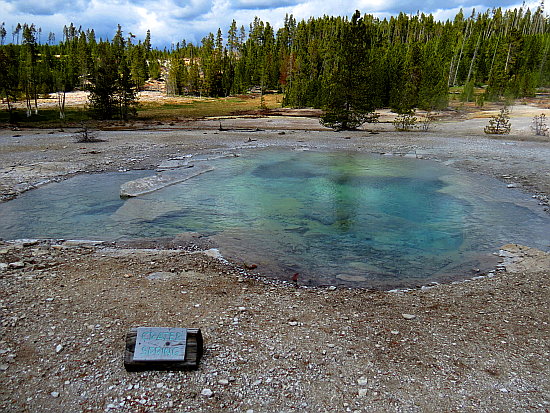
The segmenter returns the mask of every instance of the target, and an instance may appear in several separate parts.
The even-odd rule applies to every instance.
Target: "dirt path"
[[[197,252],[201,241],[190,237],[162,246],[143,243],[116,247],[75,242],[0,242],[0,410],[7,412],[48,412],[113,411],[129,412],[210,411],[260,412],[389,411],[548,411],[550,407],[550,328],[550,254],[510,245],[500,252],[503,264],[494,275],[456,284],[398,293],[326,288],[297,288],[289,283],[267,282],[248,275],[246,271]],[[550,192],[550,142],[530,137],[522,128],[506,138],[491,139],[479,132],[484,119],[441,122],[433,132],[395,133],[387,123],[374,126],[377,135],[366,131],[340,133],[321,131],[315,119],[278,117],[258,119],[224,119],[219,132],[219,119],[159,126],[154,130],[101,131],[104,142],[83,145],[73,142],[71,131],[0,130],[0,190],[5,200],[49,180],[62,179],[75,173],[155,167],[165,160],[187,154],[262,147],[304,147],[314,149],[344,149],[435,159],[463,169],[493,176],[537,196],[544,205]],[[205,338],[205,355],[198,371],[127,373],[122,364],[125,332],[131,327],[146,325],[200,327]],[[511,121],[519,128],[528,127],[531,117],[517,114]],[[146,277],[162,271],[161,280]]]

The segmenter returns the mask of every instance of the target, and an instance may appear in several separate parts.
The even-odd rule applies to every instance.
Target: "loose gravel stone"
[[[361,377],[357,382],[359,386],[366,386],[368,383],[368,379],[363,377]]]
[[[206,388],[201,391],[201,395],[207,397],[212,397],[213,395],[213,391],[210,389]]]

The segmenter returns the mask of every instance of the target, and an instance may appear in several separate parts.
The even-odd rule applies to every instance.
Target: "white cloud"
[[[277,9],[283,7],[293,6],[300,3],[300,0],[281,0],[277,1],[269,0],[235,0],[233,8],[238,9]]]
[[[10,11],[22,14],[44,16],[57,14],[62,10],[70,8],[71,10],[78,11],[85,10],[87,1],[85,0],[75,0],[68,4],[66,0],[51,0],[47,1],[25,0],[6,0],[4,1],[12,6]]]

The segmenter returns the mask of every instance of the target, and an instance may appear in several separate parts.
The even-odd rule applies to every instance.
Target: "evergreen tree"
[[[69,83],[69,78],[68,74],[67,65],[68,60],[66,55],[62,52],[56,60],[53,68],[54,84],[55,82],[54,89],[57,93],[57,99],[59,112],[59,116],[61,120],[65,119],[65,111],[66,93],[68,89]]]
[[[118,106],[116,96],[118,89],[118,66],[116,61],[108,44],[104,43],[98,45],[100,52],[100,56],[96,62],[94,74],[89,86],[89,103],[92,116],[97,119],[113,119],[117,113]]]
[[[235,20],[232,20],[232,22],[228,32],[228,36],[227,43],[229,50],[230,55],[234,55],[234,56],[238,54],[241,44],[240,44],[238,35],[237,30],[237,25]]]
[[[29,26],[25,24],[23,27],[23,43],[20,49],[21,50],[20,55],[20,80],[22,89],[25,95],[27,117],[30,117],[32,112],[32,103],[34,100],[35,106],[35,114],[39,113],[37,104],[38,94],[36,70],[38,55],[38,51],[35,34],[36,32],[34,25]]]
[[[0,95],[6,102],[9,115],[9,121],[11,124],[15,123],[15,114],[12,102],[16,99],[18,87],[18,61],[15,50],[14,45],[9,45],[4,47],[0,48]]]
[[[351,24],[343,25],[340,34],[340,43],[342,49],[338,51],[339,57],[333,75],[329,81],[325,106],[325,113],[321,118],[321,124],[338,130],[355,129],[369,119],[369,114],[375,110],[375,101],[372,91],[371,79],[373,74],[371,70],[369,56],[365,51],[372,40],[365,30],[364,22],[357,10],[351,19]]]
[[[531,129],[535,132],[535,135],[540,136],[544,136],[548,135],[548,127],[546,123],[546,119],[545,114],[541,114],[534,117],[532,123]]]
[[[5,37],[6,39],[7,32],[5,28],[5,24],[3,21],[2,24],[0,26],[0,46],[4,45]]]
[[[483,129],[486,134],[509,134],[511,129],[510,119],[509,115],[509,111],[507,107],[503,107],[500,111],[498,115],[492,116],[490,120],[488,125]]]
[[[130,66],[127,61],[125,54],[126,43],[122,35],[122,30],[119,25],[118,30],[111,43],[103,42],[98,45],[98,56],[94,73],[89,86],[89,102],[92,115],[98,119],[113,119],[117,118],[125,120],[136,113],[137,99],[137,90],[131,76]]]
[[[147,30],[146,36],[144,42],[143,41],[143,46],[145,53],[145,58],[148,59],[151,51],[151,35],[150,30]]]
[[[146,55],[147,57],[147,48],[140,41],[136,46],[132,47],[129,51],[130,69],[131,67],[131,76],[133,81],[136,85],[139,90],[142,87],[149,76]]]
[[[137,88],[132,78],[129,65],[127,63],[125,58],[123,57],[119,63],[118,70],[118,77],[116,83],[115,100],[118,106],[118,117],[123,120],[126,121],[137,113]]]
[[[19,36],[22,29],[22,27],[20,23],[19,22],[13,32],[13,43],[16,44],[20,44],[19,41]],[[17,43],[15,40],[16,36],[17,38]]]
[[[436,37],[431,39],[425,44],[423,54],[423,63],[421,69],[421,77],[418,89],[418,107],[425,110],[438,110],[446,108],[448,104],[448,80],[446,76],[446,64],[449,52],[445,50],[447,40]]]

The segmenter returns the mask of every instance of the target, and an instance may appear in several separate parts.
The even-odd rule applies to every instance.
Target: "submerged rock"
[[[164,170],[184,167],[188,167],[189,165],[189,159],[193,155],[187,155],[187,156],[175,158],[163,161],[158,167],[159,170]]]
[[[367,277],[359,275],[343,274],[342,274],[335,275],[337,279],[350,282],[363,282],[367,281]]]
[[[165,171],[152,176],[142,178],[132,181],[127,182],[121,185],[120,194],[120,198],[136,197],[145,194],[182,182],[199,175],[213,170],[214,168],[204,165],[197,165]]]

